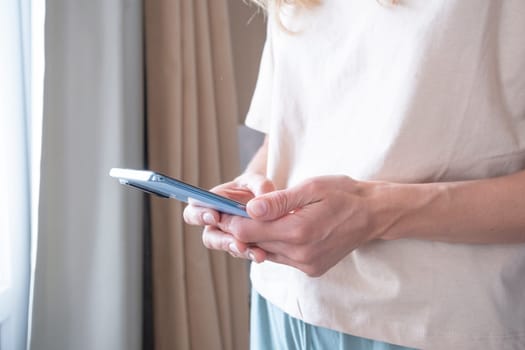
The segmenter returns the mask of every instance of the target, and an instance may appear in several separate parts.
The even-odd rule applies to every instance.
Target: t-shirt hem
[[[292,317],[303,321],[314,326],[332,329],[336,331],[355,336],[416,349],[435,350],[446,350],[451,349],[474,350],[482,349],[487,350],[518,350],[525,349],[525,333],[511,334],[499,334],[479,336],[466,336],[457,333],[453,334],[429,334],[417,325],[409,325],[404,323],[388,324],[375,320],[359,321],[360,325],[355,324],[344,326],[327,322],[320,322],[317,320],[305,318],[300,312],[300,310],[292,310],[276,303],[272,300],[271,293],[264,288],[260,288],[256,281],[252,281],[252,285],[255,290],[271,304]],[[349,316],[349,320],[353,319]]]

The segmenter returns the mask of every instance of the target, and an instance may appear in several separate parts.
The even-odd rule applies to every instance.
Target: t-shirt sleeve
[[[273,76],[274,68],[271,38],[271,30],[268,29],[260,64],[258,76],[254,92],[248,112],[245,121],[246,126],[267,134],[270,128],[270,123],[272,104],[272,98]]]

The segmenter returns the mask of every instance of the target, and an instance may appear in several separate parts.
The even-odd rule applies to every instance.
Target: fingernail
[[[254,200],[250,205],[250,210],[257,216],[263,216],[267,213],[268,209],[268,207],[267,203],[263,200]]]
[[[229,246],[229,251],[232,253],[238,255],[236,254],[241,254],[238,248],[235,243],[230,243]]]
[[[250,260],[254,261],[254,262],[256,261],[256,257],[252,250],[248,250],[247,254]]]
[[[215,219],[213,215],[208,212],[205,212],[202,216],[203,221],[208,225],[215,225]]]

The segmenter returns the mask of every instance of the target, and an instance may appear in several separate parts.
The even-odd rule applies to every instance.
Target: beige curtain
[[[238,174],[237,115],[227,4],[226,0],[145,0],[145,26],[148,148],[148,164],[150,168],[206,188],[232,178]],[[182,205],[172,200],[152,199],[151,208],[155,349],[246,349],[248,345],[248,283],[246,262],[232,258],[227,254],[208,251],[202,245],[200,229],[184,225],[182,218]]]

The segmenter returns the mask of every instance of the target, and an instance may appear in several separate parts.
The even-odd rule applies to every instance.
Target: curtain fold
[[[46,67],[44,86],[44,103],[39,231],[35,277],[31,350],[136,349],[141,348],[141,280],[142,194],[130,191],[108,176],[110,167],[144,167],[142,63],[142,2],[138,0],[99,0],[83,1],[55,0],[47,2],[45,31]]]
[[[229,28],[228,9],[226,0],[145,0],[145,25],[148,167],[205,188],[209,188],[238,175],[237,121],[238,117]],[[185,225],[182,218],[182,205],[175,201],[152,198],[151,207],[155,341],[155,349],[246,349],[248,345],[248,279],[246,262],[232,259],[228,254],[209,251],[202,245],[201,229]]]

